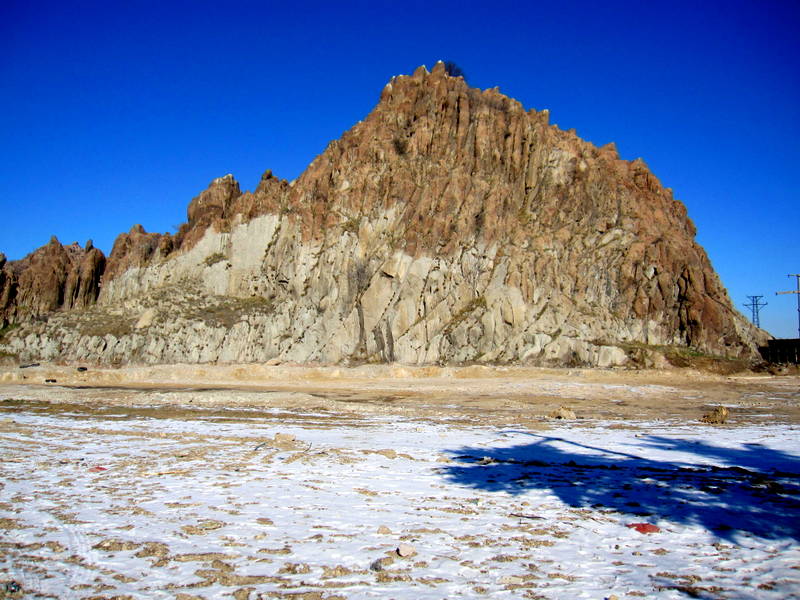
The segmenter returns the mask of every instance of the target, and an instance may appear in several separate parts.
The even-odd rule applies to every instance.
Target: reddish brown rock
[[[171,252],[173,248],[171,237],[167,234],[147,233],[142,225],[138,224],[133,226],[129,232],[121,234],[116,239],[109,257],[107,267],[104,273],[104,280],[110,279],[124,272],[129,268],[145,266],[151,262],[153,258],[165,256]]]
[[[53,236],[49,243],[19,261],[6,262],[4,255],[0,261],[0,320],[4,325],[34,319],[60,309],[82,308],[94,304],[99,294],[99,281],[105,267],[105,257],[101,251],[93,247],[90,240],[83,249],[76,242],[65,247]]]

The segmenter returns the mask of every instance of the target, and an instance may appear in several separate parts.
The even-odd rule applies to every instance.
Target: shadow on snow
[[[757,444],[746,444],[740,449],[718,447],[702,441],[650,436],[643,436],[635,441],[641,448],[688,454],[690,459],[703,457],[729,466],[721,467],[681,461],[666,461],[643,458],[634,454],[605,449],[557,437],[515,431],[506,433],[530,435],[534,441],[523,445],[496,448],[468,447],[447,451],[455,462],[442,468],[445,477],[453,483],[487,491],[501,491],[516,495],[535,489],[548,490],[569,506],[614,511],[652,522],[662,518],[677,523],[700,525],[722,538],[731,540],[739,533],[747,533],[769,539],[800,538],[800,461],[798,457]]]

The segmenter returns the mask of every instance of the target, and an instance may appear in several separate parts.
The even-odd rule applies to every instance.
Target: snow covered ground
[[[52,410],[7,400],[0,425],[0,598],[144,598],[148,599],[379,598],[416,599],[473,598],[788,598],[800,597],[800,427],[791,424],[712,426],[667,420],[619,423],[590,420],[544,423],[541,428],[493,427],[386,414],[350,414],[303,410],[197,410],[179,416],[138,411]]]

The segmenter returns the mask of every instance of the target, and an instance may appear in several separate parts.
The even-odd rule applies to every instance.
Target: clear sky
[[[749,315],[746,295],[764,295],[761,325],[778,337],[798,337],[797,297],[773,295],[797,286],[790,273],[800,273],[800,1],[542,2],[416,2],[341,2],[70,1],[4,0],[0,12],[0,251],[17,260],[55,235],[64,243],[90,240],[108,254],[116,236],[139,222],[149,231],[171,231],[186,218],[186,206],[213,178],[233,172],[243,189],[254,189],[264,169],[293,180],[318,153],[371,110],[389,78],[441,59],[459,63],[473,87],[497,87],[529,108],[549,109],[553,123],[599,145],[614,141],[624,159],[643,158],[657,177],[685,203],[703,244],[737,308]]]

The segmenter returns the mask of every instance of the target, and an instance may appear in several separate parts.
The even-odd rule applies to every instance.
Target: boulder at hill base
[[[765,336],[735,310],[703,250],[694,240],[695,230],[683,207],[640,160],[621,160],[612,144],[599,148],[548,123],[548,112],[529,111],[494,89],[481,91],[448,74],[440,62],[429,72],[422,66],[411,75],[392,78],[373,111],[317,157],[296,181],[288,183],[267,172],[254,192],[242,192],[231,174],[217,179],[188,205],[188,220],[175,235],[148,233],[138,225],[118,238],[108,259],[93,247],[63,246],[55,239],[21,261],[0,263],[0,318],[7,327],[0,349],[23,360],[90,361],[109,364],[281,361],[335,363],[367,361],[409,363],[515,363],[553,365],[622,365],[655,346],[677,346],[729,357],[751,358]]]

